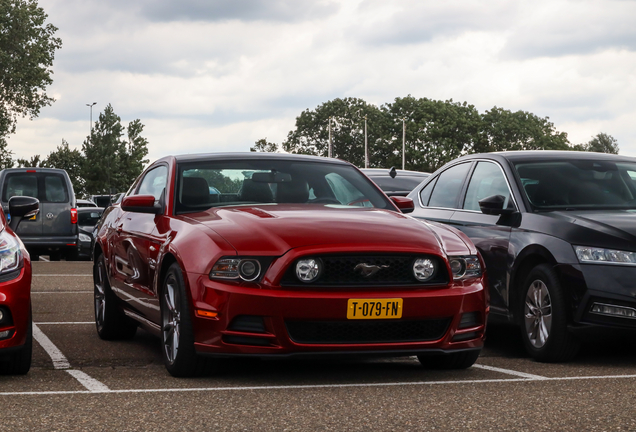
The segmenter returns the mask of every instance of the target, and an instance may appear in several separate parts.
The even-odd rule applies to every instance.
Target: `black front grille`
[[[296,262],[295,260],[285,274],[281,282],[282,286],[378,286],[401,285],[439,285],[448,283],[448,279],[445,262],[438,257],[422,255],[350,255],[328,256],[315,257],[321,260],[323,268],[317,281],[310,283],[302,283],[295,274]],[[431,280],[424,283],[419,281],[414,277],[412,268],[415,259],[425,257],[434,261],[438,270]],[[362,264],[380,267],[377,272],[369,276],[364,276],[362,271],[358,266]],[[303,257],[303,259],[314,257]]]
[[[286,321],[286,327],[293,342],[311,344],[349,344],[372,343],[413,342],[433,341],[442,338],[451,323],[451,317],[442,319],[416,320],[404,320],[396,321],[380,320],[358,321]]]

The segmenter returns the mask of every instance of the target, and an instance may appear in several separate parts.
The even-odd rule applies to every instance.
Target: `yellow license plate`
[[[348,299],[347,319],[398,319],[402,317],[402,311],[403,299],[399,298],[393,298],[389,299]]]

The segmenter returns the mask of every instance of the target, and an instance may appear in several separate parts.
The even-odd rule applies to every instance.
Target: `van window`
[[[35,173],[23,173],[18,174],[8,174],[3,193],[3,201],[7,203],[12,196],[27,196],[35,198],[39,198],[37,177]]]
[[[67,196],[66,189],[64,181],[62,177],[57,175],[44,175],[45,197],[45,202],[60,203],[69,201]]]

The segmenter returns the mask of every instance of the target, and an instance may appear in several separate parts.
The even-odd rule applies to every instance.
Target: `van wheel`
[[[535,360],[543,362],[563,362],[568,361],[575,357],[580,347],[580,341],[572,334],[568,330],[566,295],[559,282],[556,274],[549,264],[540,264],[532,269],[525,280],[521,294],[521,302],[519,312],[521,319],[522,338],[526,349]]]
[[[103,255],[99,255],[96,261],[93,272],[94,284],[94,304],[95,320],[97,332],[100,338],[106,340],[129,339],[135,336],[137,328],[137,322],[126,316],[117,303],[117,299],[111,288],[107,277],[105,260]]]

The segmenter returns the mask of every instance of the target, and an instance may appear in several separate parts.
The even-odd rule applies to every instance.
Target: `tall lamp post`
[[[369,166],[369,158],[368,149],[367,130],[367,115],[364,116],[365,137],[365,168],[368,168]]]
[[[403,149],[402,156],[403,156],[402,170],[405,170],[405,122],[406,118],[404,117],[402,118],[403,126]]]
[[[333,117],[331,115],[329,118],[329,140],[328,153],[328,157],[331,158],[332,156],[332,150],[333,146],[332,137],[332,131],[331,122]]]
[[[96,106],[96,102],[91,103],[93,104],[86,104],[90,109],[90,125],[89,123],[90,129],[90,137],[92,141],[92,127],[93,129],[92,122],[92,108],[95,104]]]

